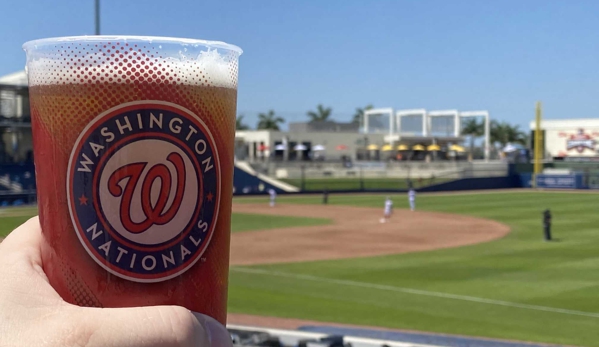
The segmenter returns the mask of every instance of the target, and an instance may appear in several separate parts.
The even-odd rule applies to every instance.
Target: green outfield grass
[[[417,196],[417,209],[472,215],[496,220],[511,225],[512,233],[501,240],[473,246],[427,252],[370,258],[266,266],[238,267],[232,270],[230,284],[230,311],[235,312],[394,328],[585,346],[599,346],[599,218],[597,212],[599,196],[595,194],[525,192],[488,194]],[[330,204],[378,207],[382,209],[384,195],[331,195]],[[550,207],[554,217],[554,235],[560,241],[548,243],[542,241],[541,211]],[[301,196],[297,197],[280,197],[280,203],[321,203],[321,196]],[[394,196],[395,207],[407,208],[407,196]],[[244,202],[261,201],[265,199],[238,199]]]
[[[238,232],[261,230],[270,229],[290,227],[323,225],[332,223],[332,220],[324,218],[309,218],[301,217],[279,216],[263,215],[239,213],[233,213],[231,221],[231,229],[233,233]]]
[[[363,178],[356,177],[352,178],[305,178],[304,190],[309,191],[322,191],[326,189],[330,191],[350,190],[369,189],[392,189],[403,190],[408,189],[408,181],[404,178]],[[417,188],[446,182],[452,179],[444,178],[424,178],[422,179],[412,179],[413,187]],[[302,179],[283,179],[283,181],[297,187],[302,187]]]

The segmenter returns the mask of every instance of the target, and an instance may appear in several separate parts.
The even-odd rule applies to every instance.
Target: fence
[[[287,170],[283,178],[264,175],[270,168],[256,168],[244,162],[236,162],[233,186],[235,195],[265,194],[271,188],[280,193],[304,192],[309,193],[331,192],[404,191],[411,187],[420,190],[427,188],[436,189],[453,189],[452,187],[467,187],[468,182],[478,187],[480,182],[486,182],[486,190],[496,186],[501,180],[476,181],[467,179],[502,177],[510,177],[507,163],[495,162],[429,163],[419,162],[408,163],[358,162],[349,167],[340,162],[334,163],[313,163],[309,165],[298,166],[294,164],[287,166],[280,166],[272,168],[271,172],[276,174],[277,170]],[[16,205],[35,201],[35,182],[33,164],[26,165],[5,165],[0,168],[0,205]],[[597,176],[597,184],[599,187],[599,176]],[[448,183],[459,182],[453,185]]]
[[[313,165],[280,167],[275,169],[274,174],[279,180],[297,187],[303,192],[330,191],[398,191],[405,190],[411,187],[418,189],[460,179],[483,177],[508,177],[508,166],[504,163],[463,163],[459,164],[435,163],[357,163],[350,168],[329,164],[319,166]]]

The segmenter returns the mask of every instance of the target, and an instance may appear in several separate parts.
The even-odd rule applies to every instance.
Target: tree
[[[274,110],[270,110],[266,113],[260,113],[258,116],[259,121],[256,129],[261,129],[280,130],[279,124],[286,122],[282,117],[276,117]]]
[[[370,104],[363,108],[356,108],[356,111],[353,117],[353,118],[352,122],[355,123],[362,125],[363,123],[364,115],[365,111],[370,110],[374,108],[373,105]]]
[[[527,141],[527,135],[525,132],[521,131],[519,125],[508,125],[507,129],[506,129],[508,134],[507,137],[510,143],[517,143],[522,145],[526,145]]]
[[[311,118],[310,122],[323,121],[327,121],[331,115],[332,111],[333,110],[329,107],[325,108],[322,104],[317,105],[316,113],[315,111],[311,111],[307,112],[307,116]]]
[[[491,142],[494,144],[499,144],[503,147],[510,143],[516,143],[525,145],[527,141],[527,136],[524,132],[520,130],[518,125],[511,125],[507,122],[503,122],[491,121],[491,127],[490,132]]]
[[[484,122],[478,122],[476,119],[472,118],[466,120],[463,124],[462,130],[461,131],[462,135],[470,136],[470,153],[473,153],[474,147],[474,142],[476,138],[484,135]]]
[[[248,130],[249,128],[249,126],[243,123],[243,121],[244,115],[239,115],[236,119],[236,130]]]

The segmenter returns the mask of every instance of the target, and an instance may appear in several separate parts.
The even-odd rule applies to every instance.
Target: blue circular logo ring
[[[189,110],[175,104],[161,101],[140,101],[120,105],[101,114],[89,123],[77,139],[70,156],[67,178],[67,195],[70,214],[75,231],[83,246],[95,262],[112,274],[131,281],[147,283],[164,281],[178,276],[189,269],[199,260],[209,244],[214,232],[220,201],[220,164],[214,139],[204,122]]]

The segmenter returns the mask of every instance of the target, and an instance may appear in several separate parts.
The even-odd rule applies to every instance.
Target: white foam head
[[[38,40],[28,42],[23,46],[27,53],[27,68],[30,86],[41,85],[89,83],[127,83],[136,81],[172,83],[190,85],[237,88],[238,58],[242,51],[237,47],[220,42],[196,40],[149,37],[115,36],[89,36]]]

